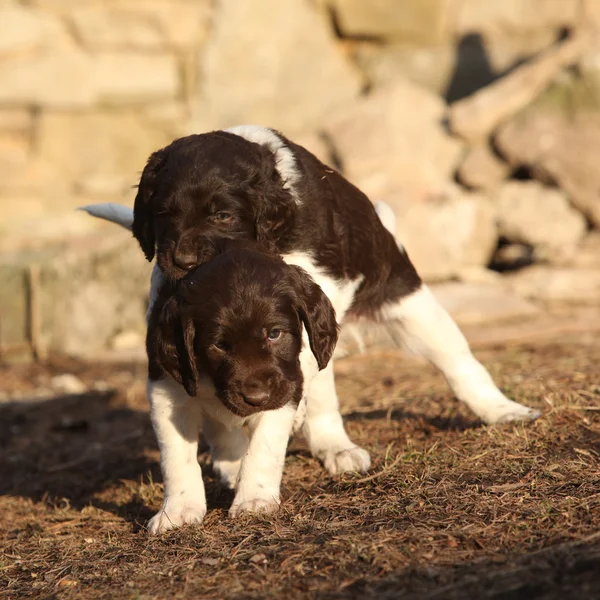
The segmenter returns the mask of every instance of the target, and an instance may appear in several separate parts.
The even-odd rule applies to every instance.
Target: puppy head
[[[216,254],[215,241],[220,238],[256,240],[275,245],[294,223],[295,203],[276,167],[275,156],[269,149],[232,134],[224,132],[214,132],[206,134],[187,136],[152,154],[142,174],[134,206],[133,234],[139,242],[148,260],[152,260],[156,253],[159,266],[168,279],[180,279],[193,268],[209,260]]]
[[[159,378],[166,372],[183,385],[190,396],[196,396],[202,377],[212,382],[217,395],[226,408],[235,414],[245,417],[259,411],[276,409],[292,401],[299,402],[302,396],[303,380],[299,358],[302,347],[303,325],[307,332],[311,349],[321,370],[328,364],[336,344],[338,332],[334,309],[318,285],[302,270],[270,255],[245,249],[230,251],[220,254],[182,279],[164,287],[152,312],[148,330],[147,346],[151,378]]]

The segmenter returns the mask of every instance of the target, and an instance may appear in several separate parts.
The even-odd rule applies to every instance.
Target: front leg
[[[147,391],[151,409],[151,418],[160,449],[161,468],[164,485],[164,499],[161,509],[148,523],[149,533],[156,534],[186,524],[201,523],[206,513],[206,499],[201,469],[197,461],[198,439],[201,422],[201,416],[193,399],[188,396],[180,385],[170,380],[148,381]]]
[[[250,439],[248,449],[242,461],[237,483],[235,497],[229,512],[230,517],[236,517],[244,512],[259,512],[274,513],[280,508],[280,486],[287,447],[297,407],[289,404],[279,409],[260,413],[248,420]]]
[[[309,386],[307,391],[306,414],[303,431],[312,454],[321,460],[329,473],[333,475],[348,471],[367,471],[370,467],[371,462],[368,452],[354,444],[349,438],[344,428],[342,416],[339,411],[339,403],[335,386],[333,366],[333,361],[330,361],[326,368],[316,374]]]

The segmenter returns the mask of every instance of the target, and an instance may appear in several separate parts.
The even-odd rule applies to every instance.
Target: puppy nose
[[[256,407],[264,405],[270,396],[264,392],[258,392],[256,393],[248,393],[244,394],[244,398],[246,403]]]
[[[173,260],[174,264],[183,270],[188,271],[195,267],[197,263],[197,257],[192,254],[175,254]]]
[[[268,383],[256,380],[246,380],[242,387],[242,391],[245,401],[253,406],[260,406],[265,403],[269,399],[268,388]]]

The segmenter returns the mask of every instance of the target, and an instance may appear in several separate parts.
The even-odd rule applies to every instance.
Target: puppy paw
[[[480,415],[486,424],[498,424],[512,422],[524,422],[533,421],[542,415],[541,411],[522,405],[507,398],[504,398],[500,401],[496,402],[488,407],[484,415]]]
[[[370,456],[368,452],[357,446],[345,449],[331,448],[325,452],[323,458],[323,462],[326,469],[331,475],[336,475],[347,471],[364,472],[370,468],[371,464]]]
[[[200,524],[206,513],[206,503],[201,503],[193,504],[188,502],[184,502],[178,499],[173,500],[166,499],[158,513],[148,521],[147,528],[151,534],[156,534],[188,524]]]
[[[249,500],[235,500],[229,511],[229,517],[234,518],[238,517],[244,513],[251,512],[255,513],[272,514],[276,513],[280,507],[280,500],[274,496],[269,498],[253,498]]]

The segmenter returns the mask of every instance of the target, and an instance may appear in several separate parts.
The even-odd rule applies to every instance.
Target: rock
[[[540,103],[531,107],[502,127],[496,135],[495,142],[503,156],[516,168],[523,165],[529,167],[535,177],[555,181],[567,194],[572,204],[587,216],[596,227],[600,227],[600,171],[597,166],[597,149],[600,145],[600,116],[589,111],[582,111],[575,114],[566,114],[550,105],[551,99],[540,98]]]
[[[324,126],[342,162],[344,174],[374,200],[387,200],[387,195],[399,189],[405,190],[418,197],[443,190],[454,172],[462,151],[462,143],[446,134],[441,125],[445,110],[445,105],[441,98],[405,80],[396,80],[391,86],[379,89],[333,113]]]
[[[0,55],[4,54],[13,53],[34,48],[39,44],[43,36],[43,30],[42,23],[38,16],[34,11],[18,5],[10,5],[0,7]]]
[[[489,190],[497,188],[507,177],[510,172],[510,166],[495,154],[487,143],[480,143],[470,149],[467,155],[458,169],[457,174],[459,181],[464,185],[472,189]]]
[[[480,283],[445,282],[440,284],[434,284],[430,287],[437,299],[459,324],[471,324],[527,317],[540,313],[539,309],[534,304],[511,291],[504,285]]]
[[[50,384],[53,390],[56,392],[67,394],[82,394],[87,391],[87,387],[76,375],[66,373],[52,377]]]
[[[174,98],[180,93],[179,84],[178,65],[175,58],[168,56],[129,52],[110,53],[106,52],[95,56],[93,64],[94,84],[96,92],[96,97],[99,101],[116,103],[148,101]]]
[[[331,6],[335,12],[336,23],[343,35],[351,37],[401,39],[405,42],[422,43],[436,42],[449,36],[454,0],[404,0],[400,3],[396,0],[372,0],[368,2],[361,0],[330,0]]]
[[[114,336],[110,343],[111,349],[117,351],[121,351],[133,349],[144,348],[145,346],[145,336],[141,332],[133,330],[126,330],[128,331],[123,331]]]
[[[448,117],[451,131],[471,142],[477,142],[484,139],[501,123],[522,109],[544,90],[561,68],[573,64],[590,44],[588,35],[581,34],[571,39],[568,39],[525,64],[515,69],[504,77],[464,99],[456,102],[450,108]]]
[[[597,305],[600,297],[600,270],[596,268],[592,269],[580,269],[558,268],[547,266],[535,265],[506,276],[506,280],[516,292],[528,298],[551,302],[588,303]]]
[[[170,142],[173,136],[164,127],[152,126],[131,109],[107,112],[97,111],[81,113],[46,112],[42,114],[38,125],[37,152],[39,159],[54,167],[61,177],[83,182],[90,177],[113,178],[124,176],[129,177],[129,185],[135,185],[150,153]],[[94,140],[94,145],[90,144],[88,140]]]
[[[14,105],[24,104],[66,109],[92,105],[96,97],[93,60],[89,55],[81,51],[73,49],[71,50],[59,50],[37,55],[23,54],[9,60],[0,61],[0,103]]]
[[[495,203],[499,234],[511,242],[533,246],[536,258],[545,260],[571,254],[578,241],[584,236],[586,229],[586,222],[582,215],[571,207],[564,193],[557,189],[548,187],[534,181],[511,181],[504,184],[498,191]]]
[[[580,0],[529,0],[525,4],[519,0],[510,0],[503,2],[483,2],[479,0],[461,0],[455,24],[455,31],[459,34],[474,32],[501,34],[508,36],[531,34],[541,30],[553,30],[557,32],[564,27],[572,27],[576,24],[579,14]]]
[[[210,14],[210,2],[202,0],[192,2],[172,0],[153,0],[143,3],[125,0],[110,6],[85,5],[77,7],[69,14],[78,37],[87,48],[94,50],[119,49],[135,49],[152,50],[172,48],[180,49],[200,45],[206,36]]]
[[[571,254],[555,262],[559,265],[587,269],[600,269],[600,232],[593,231],[588,233]]]
[[[514,270],[530,265],[535,261],[533,248],[529,245],[516,243],[502,243],[495,252],[490,263],[490,267],[498,271],[502,272]]]
[[[393,207],[397,220],[396,237],[405,248],[421,277],[428,281],[442,280],[457,276],[464,267],[483,266],[488,264],[497,243],[497,234],[493,207],[487,198],[479,194],[462,192],[457,188],[451,188],[447,193],[433,196],[421,201],[414,201],[402,194],[386,197],[386,202]]]
[[[265,124],[280,129],[290,136],[320,122],[331,110],[358,95],[360,87],[359,75],[337,46],[327,21],[308,0],[244,0],[223,0],[216,5],[213,17],[214,25],[205,47],[199,56],[199,101],[195,107],[194,130],[201,131],[247,123]]]

